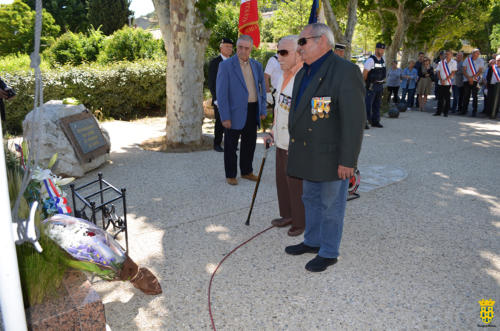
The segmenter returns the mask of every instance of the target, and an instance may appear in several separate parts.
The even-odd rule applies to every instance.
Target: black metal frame
[[[106,231],[112,224],[114,232],[112,236],[116,239],[121,232],[124,232],[125,236],[126,252],[129,252],[128,241],[127,212],[126,205],[126,189],[124,188],[119,190],[111,184],[103,179],[102,173],[98,173],[98,179],[78,187],[73,184],[70,185],[72,195],[74,216],[80,218],[90,221],[97,225],[96,214],[101,211],[102,227]],[[121,199],[123,203],[123,219],[116,216],[115,208],[112,203]],[[78,191],[88,188],[99,183],[99,190],[86,196],[82,196]],[[108,201],[104,201],[104,192],[109,190],[112,190],[119,195]],[[77,209],[77,199],[84,205],[81,209]],[[89,208],[91,214],[90,219],[85,212],[85,208]],[[99,204],[95,199],[91,200],[90,199],[95,197],[98,196]]]

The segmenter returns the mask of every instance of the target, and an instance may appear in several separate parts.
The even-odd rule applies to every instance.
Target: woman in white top
[[[302,66],[301,58],[297,51],[297,36],[286,36],[279,41],[278,46],[278,60],[283,71],[281,76],[278,81],[275,94],[276,104],[274,110],[274,121],[271,136],[276,147],[276,177],[277,191],[280,214],[280,218],[274,219],[271,223],[276,226],[281,227],[292,225],[288,232],[288,236],[297,236],[303,233],[305,228],[305,214],[302,199],[302,179],[287,177],[288,146],[289,142],[288,121],[295,75]]]

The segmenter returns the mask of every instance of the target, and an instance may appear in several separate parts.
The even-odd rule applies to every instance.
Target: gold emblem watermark
[[[495,304],[495,301],[491,299],[487,300],[488,299],[483,299],[479,301],[478,302],[480,306],[480,317],[484,324],[488,326],[494,326],[490,324],[494,317],[494,310],[493,308]],[[480,326],[482,325],[477,325]]]

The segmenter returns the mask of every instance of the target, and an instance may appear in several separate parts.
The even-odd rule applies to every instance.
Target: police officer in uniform
[[[364,63],[363,77],[365,81],[366,91],[366,95],[365,99],[367,118],[372,127],[382,128],[383,127],[380,121],[380,108],[383,91],[383,86],[386,76],[386,66],[383,57],[385,50],[385,44],[379,42],[376,45],[375,54],[370,56]],[[364,129],[370,129],[367,122]]]
[[[334,53],[339,56],[343,58],[344,58],[345,54],[345,50],[346,46],[342,44],[338,43],[336,43],[334,49]]]

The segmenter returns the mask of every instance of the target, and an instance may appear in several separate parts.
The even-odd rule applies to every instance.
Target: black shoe
[[[303,243],[301,243],[297,245],[287,246],[284,251],[288,254],[293,255],[300,255],[306,253],[318,253],[320,248],[318,247],[312,247],[307,245],[302,242]]]
[[[476,117],[476,113],[474,111],[471,115],[471,117]]]
[[[369,125],[368,124],[367,122],[365,125],[365,130],[370,129]]]
[[[224,149],[219,145],[215,145],[214,148],[215,151],[220,152],[224,152]]]
[[[467,114],[467,112],[465,111],[461,111],[457,114],[459,115],[463,115],[462,116]]]
[[[448,117],[448,114],[445,113],[443,116],[446,117]]]
[[[383,128],[383,125],[379,122],[375,122],[377,123],[372,123],[372,127]]]
[[[431,116],[439,116],[442,114],[438,113],[435,113]]]
[[[336,263],[337,262],[337,258],[325,258],[318,255],[316,257],[307,263],[305,267],[307,271],[316,272],[321,272],[327,269],[327,267]]]

